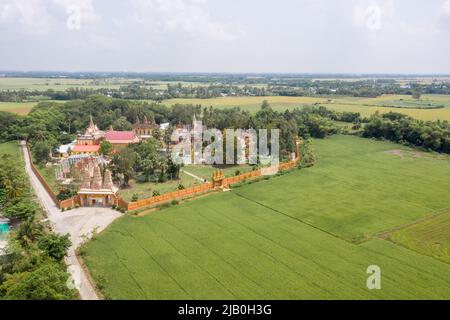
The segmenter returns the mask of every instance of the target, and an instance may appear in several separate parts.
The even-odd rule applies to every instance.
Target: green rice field
[[[138,216],[126,216],[115,221],[112,225],[82,248],[81,254],[100,290],[109,299],[448,299],[450,295],[450,265],[402,245],[377,237],[378,233],[431,215],[437,211],[450,207],[450,161],[448,157],[419,152],[390,143],[374,141],[347,136],[336,136],[328,139],[314,141],[319,161],[314,168],[294,171],[286,175],[184,203],[171,208]],[[369,290],[366,285],[367,268],[372,265],[380,266],[382,274],[381,290]],[[443,220],[435,223],[445,228],[449,221]]]

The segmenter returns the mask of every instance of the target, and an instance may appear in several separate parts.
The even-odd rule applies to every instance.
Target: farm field
[[[363,116],[367,117],[377,112],[384,113],[391,112],[400,112],[415,118],[428,121],[443,120],[450,120],[450,96],[442,95],[423,95],[420,101],[414,100],[411,96],[401,95],[387,95],[375,98],[338,97],[282,97],[278,96],[264,97],[229,97],[209,99],[172,99],[163,101],[166,105],[181,104],[200,104],[203,106],[211,106],[219,108],[225,108],[238,106],[250,112],[257,112],[260,108],[262,101],[267,100],[274,110],[281,111],[306,105],[319,104],[333,110],[340,111],[358,112]],[[444,107],[440,109],[413,109],[419,106],[426,108],[440,106]]]
[[[363,239],[374,233],[386,230],[418,219],[439,210],[450,207],[449,191],[450,187],[450,156],[421,153],[394,143],[382,142],[350,136],[334,136],[323,140],[314,140],[318,161],[316,166],[307,170],[295,172],[279,179],[274,179],[234,190],[239,195],[268,207],[276,209],[294,218],[315,226],[336,236],[351,240]]]
[[[40,102],[17,102],[19,103],[13,102],[0,102],[0,111],[5,111],[18,114],[24,115],[29,113],[33,107],[39,103]]]
[[[319,158],[315,167],[199,199],[141,217],[126,216],[116,221],[82,249],[81,253],[92,275],[107,298],[114,299],[428,299],[447,299],[450,295],[450,265],[374,236],[359,244],[348,241],[364,234],[370,234],[416,220],[435,211],[449,206],[448,194],[450,161],[448,157],[423,154],[389,143],[379,142],[347,136],[337,136],[324,140],[318,140],[315,147]],[[382,290],[368,290],[366,286],[366,268],[371,265],[379,265],[382,271]]]
[[[0,77],[0,91],[9,90],[26,90],[30,91],[35,90],[42,91],[52,89],[52,90],[61,91],[71,88],[90,88],[94,89],[99,88],[118,88],[122,85],[126,85],[132,81],[131,79],[81,79],[59,78],[38,78]]]
[[[391,240],[406,247],[426,255],[430,255],[447,263],[450,264],[450,209],[445,213],[424,221],[407,227],[393,233],[390,237]]]

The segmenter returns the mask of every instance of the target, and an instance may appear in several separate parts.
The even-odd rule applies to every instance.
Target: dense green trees
[[[402,114],[391,112],[383,115],[377,114],[371,117],[369,122],[365,125],[362,135],[366,137],[382,138],[404,144],[422,147],[434,151],[446,153],[450,153],[450,125],[447,121],[427,122],[416,120]]]
[[[102,156],[103,155],[107,156],[111,154],[113,150],[113,148],[112,144],[108,141],[102,141],[100,145],[99,152]]]
[[[67,274],[60,266],[60,264],[54,262],[42,263],[35,269],[29,271],[19,272],[7,275],[4,282],[0,286],[0,298],[7,300],[64,300],[77,298],[75,292],[67,286],[68,280]]]
[[[134,151],[132,147],[126,147],[118,153],[113,155],[112,159],[109,165],[111,171],[115,180],[117,181],[121,178],[122,186],[129,186],[129,181],[135,176],[135,172],[134,167],[136,165],[137,155],[135,151]]]
[[[50,233],[45,235],[39,239],[38,244],[39,249],[43,250],[49,257],[53,258],[58,261],[62,261],[65,256],[66,258],[68,248],[70,247],[71,243],[70,239],[68,234],[62,236]]]
[[[0,300],[5,299],[76,299],[76,292],[67,286],[69,275],[65,270],[66,266],[62,260],[65,256],[70,243],[68,236],[59,236],[52,234],[49,225],[42,220],[42,213],[37,203],[34,202],[24,175],[22,164],[17,162],[11,155],[4,155],[0,162],[0,213],[9,218],[19,226],[10,232],[6,254],[0,260]]]
[[[51,149],[47,142],[45,141],[38,141],[33,144],[33,145],[31,150],[33,155],[33,158],[34,162],[39,163],[43,163],[47,162],[50,158],[50,155]]]

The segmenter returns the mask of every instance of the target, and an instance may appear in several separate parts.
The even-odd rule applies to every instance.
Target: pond
[[[6,235],[9,231],[9,222],[8,220],[0,219],[0,240],[4,240],[6,239]]]

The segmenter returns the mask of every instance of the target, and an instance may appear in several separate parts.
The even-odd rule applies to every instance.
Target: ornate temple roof
[[[158,128],[158,126],[155,120],[155,118],[156,117],[152,116],[151,121],[148,121],[147,117],[144,115],[143,121],[141,123],[138,117],[135,123],[133,126],[134,129],[145,129],[149,128],[153,129]]]

